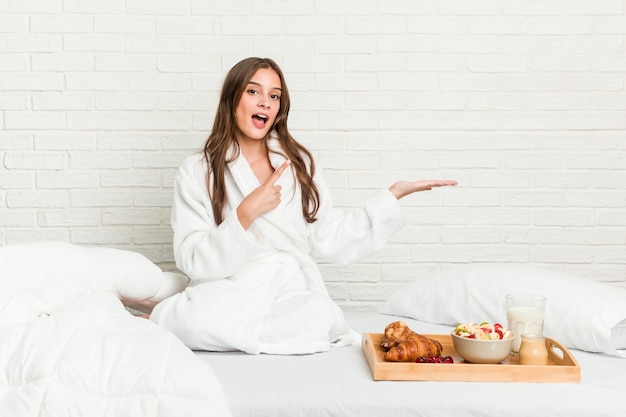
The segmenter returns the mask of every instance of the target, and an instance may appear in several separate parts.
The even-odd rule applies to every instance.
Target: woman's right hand
[[[272,210],[278,206],[281,200],[281,186],[275,184],[280,177],[290,164],[288,159],[277,169],[266,182],[262,184],[245,197],[236,210],[238,218],[243,228],[247,230],[255,219],[263,214]]]

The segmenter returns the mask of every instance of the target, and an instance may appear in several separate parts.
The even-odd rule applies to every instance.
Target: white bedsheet
[[[597,417],[626,415],[626,402],[623,397],[626,380],[626,361],[620,358],[572,350],[581,367],[581,380],[580,384],[564,383],[516,383],[387,381],[374,381],[359,346],[354,346],[333,349],[329,352],[302,356],[255,356],[237,353],[218,353],[196,352],[197,356],[210,365],[221,382],[235,417],[271,416],[276,417],[312,416],[373,417],[407,416],[494,417],[526,417],[530,416]],[[381,333],[387,324],[398,319],[405,321],[416,331],[423,333],[448,333],[452,328],[382,314],[347,312],[346,317],[353,329],[359,332]]]
[[[146,259],[135,253],[83,248],[63,243],[46,243],[0,247],[0,417],[111,417],[232,416],[220,383],[209,366],[201,361],[173,335],[148,320],[132,316],[124,307],[119,298],[126,298],[140,304],[166,296],[175,286],[164,290],[163,273]]]

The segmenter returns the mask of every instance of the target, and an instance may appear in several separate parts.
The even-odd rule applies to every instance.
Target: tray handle
[[[568,350],[561,344],[555,340],[550,338],[546,338],[545,342],[549,357],[558,365],[573,366],[578,366]]]

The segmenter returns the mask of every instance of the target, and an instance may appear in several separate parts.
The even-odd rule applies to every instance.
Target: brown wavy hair
[[[319,191],[313,179],[315,172],[315,165],[311,153],[303,146],[296,141],[288,131],[287,122],[290,105],[290,99],[283,73],[279,67],[272,59],[252,57],[238,62],[227,74],[223,84],[212,130],[204,145],[203,152],[208,167],[207,186],[211,199],[214,218],[217,225],[221,224],[224,219],[224,209],[227,199],[225,181],[225,173],[227,164],[237,159],[241,151],[236,139],[237,125],[235,116],[237,107],[246,87],[256,72],[260,69],[272,69],[278,76],[281,83],[282,93],[280,97],[280,108],[273,125],[269,132],[275,132],[287,159],[291,160],[291,165],[301,189],[303,217],[309,223],[315,222],[319,206]]]

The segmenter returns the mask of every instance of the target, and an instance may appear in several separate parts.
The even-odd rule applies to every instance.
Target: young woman
[[[453,180],[400,181],[372,196],[363,209],[343,212],[333,208],[329,191],[311,153],[292,137],[287,127],[290,99],[282,71],[272,59],[248,58],[236,64],[226,76],[212,130],[201,153],[194,154],[183,161],[176,178],[171,220],[174,233],[174,251],[177,267],[191,278],[187,290],[163,301],[155,307],[149,319],[174,332],[191,349],[219,351],[238,350],[250,353],[299,354],[327,351],[331,345],[346,345],[352,343],[353,337],[338,306],[330,299],[314,256],[338,263],[355,262],[382,247],[388,238],[403,226],[405,220],[397,199],[414,192],[428,190],[434,187],[457,185]]]

